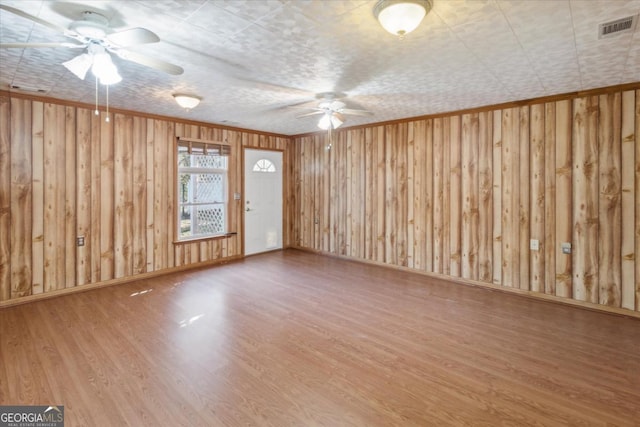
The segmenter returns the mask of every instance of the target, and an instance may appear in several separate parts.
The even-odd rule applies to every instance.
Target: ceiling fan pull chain
[[[110,122],[109,111],[109,85],[105,85],[106,87],[106,115],[105,122]]]
[[[95,97],[95,109],[94,113],[96,116],[99,115],[98,106],[98,78],[96,75]]]

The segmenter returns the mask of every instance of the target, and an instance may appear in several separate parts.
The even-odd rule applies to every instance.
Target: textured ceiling
[[[317,117],[295,118],[317,104],[315,93],[333,91],[343,93],[348,108],[367,109],[375,114],[368,117],[347,116],[346,126],[386,121],[640,81],[640,25],[632,32],[598,40],[598,24],[640,13],[640,0],[433,0],[434,7],[417,30],[401,40],[384,31],[372,15],[373,0],[186,0],[57,2],[28,0],[0,2],[66,28],[86,9],[106,15],[115,30],[141,26],[155,32],[162,41],[130,49],[182,66],[186,72],[176,77],[115,57],[124,81],[110,88],[110,107],[289,135],[316,131]],[[78,50],[63,48],[0,49],[0,83],[5,90],[11,85],[42,90],[48,97],[93,104],[96,81],[89,77],[83,82],[60,64],[79,54]],[[43,26],[0,9],[0,42],[65,42],[71,40]],[[181,91],[203,97],[201,105],[188,112],[177,106],[171,95]]]

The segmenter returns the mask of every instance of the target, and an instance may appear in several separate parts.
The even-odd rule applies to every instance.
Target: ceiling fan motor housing
[[[108,26],[109,20],[101,14],[89,11],[86,11],[82,13],[83,20],[75,21],[70,24],[69,29],[87,38],[95,38],[99,39],[105,37],[108,33]]]

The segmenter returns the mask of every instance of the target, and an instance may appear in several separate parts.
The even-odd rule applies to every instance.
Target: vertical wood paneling
[[[408,207],[407,184],[407,123],[401,123],[397,125],[397,136],[394,138],[397,143],[393,145],[396,161],[395,176],[396,190],[394,195],[395,199],[395,210],[397,211],[395,224],[397,265],[404,266],[408,266],[407,239],[407,234],[408,228],[407,219]]]
[[[519,232],[518,242],[519,266],[518,284],[521,289],[530,290],[530,252],[529,248],[530,242],[530,221],[529,217],[530,209],[530,175],[529,144],[530,132],[529,107],[522,107],[520,110],[520,118],[519,125],[520,129],[519,140],[519,147],[517,159],[519,173],[514,188],[517,188],[518,208],[517,225]]]
[[[627,91],[622,93],[621,130],[621,229],[621,240],[620,244],[621,252],[621,307],[633,310],[635,309],[635,283],[634,263],[637,256],[634,245],[635,241],[635,234],[627,230],[635,230],[635,217],[640,216],[640,212],[635,211],[634,201],[635,193],[634,171],[636,158],[635,153],[635,148],[638,143],[634,131],[635,91]]]
[[[113,123],[105,121],[105,114],[100,114],[100,140],[101,160],[100,183],[100,235],[101,261],[100,276],[101,280],[108,280],[113,279],[114,275],[114,154]]]
[[[417,164],[417,168],[422,171],[422,180],[424,189],[421,193],[423,198],[422,204],[426,212],[423,226],[425,243],[420,246],[424,249],[423,258],[423,269],[429,272],[433,271],[434,228],[433,223],[434,190],[433,183],[433,119],[426,120],[424,142],[425,140],[424,155],[424,165]]]
[[[493,284],[499,285],[503,284],[502,274],[503,268],[503,257],[502,253],[503,241],[502,231],[503,209],[503,196],[502,176],[503,172],[502,155],[503,149],[502,136],[503,110],[498,110],[493,112],[492,150],[493,179],[492,183],[493,189],[493,214],[492,231],[493,243],[492,280]]]
[[[324,164],[323,163],[323,156],[326,151],[323,147],[323,145],[313,138],[314,156],[315,160],[314,161],[315,168],[314,173],[314,206],[313,213],[314,235],[314,249],[321,250],[323,245],[323,223],[321,219],[324,207],[323,204],[323,195],[327,193],[323,188],[323,177],[326,175],[322,173]]]
[[[365,158],[365,202],[364,247],[365,252],[364,259],[371,260],[375,260],[375,243],[377,239],[376,232],[376,221],[375,203],[377,191],[376,182],[376,161],[375,144],[373,140],[373,128],[366,128],[364,131],[366,157]],[[325,210],[323,210],[323,218],[328,217],[327,207],[328,201],[327,199],[328,195],[327,178],[325,178],[325,199],[323,203]],[[324,176],[329,177],[330,173],[325,173]],[[325,243],[323,250],[327,251]]]
[[[479,112],[478,135],[478,225],[478,275],[477,279],[483,282],[491,283],[493,276],[493,218],[494,214],[492,202],[493,196],[493,142],[492,138],[493,116],[491,112]]]
[[[133,222],[133,169],[132,164],[133,142],[133,118],[129,115],[115,114],[112,122],[114,127],[114,192],[115,198],[114,211],[114,278],[132,276],[133,268],[132,248]],[[167,233],[171,234],[171,228],[167,228]]]
[[[243,171],[244,169],[242,155],[242,132],[234,131],[227,134],[228,142],[232,148],[231,157],[229,160],[229,177],[232,187],[230,187],[230,197],[233,198],[233,193],[243,194]],[[231,212],[230,217],[230,231],[238,233],[232,239],[232,249],[229,255],[234,256],[243,254],[242,243],[244,240],[242,226],[243,210],[242,199],[230,201]],[[283,236],[287,245],[291,244],[290,232],[289,231]],[[287,173],[286,178],[290,183],[292,178]],[[209,256],[214,259],[213,253]],[[207,135],[201,133],[203,137]],[[292,195],[289,199],[293,200]]]
[[[165,220],[163,227],[167,236],[165,247],[165,252],[167,260],[166,268],[171,268],[175,266],[173,235],[167,230],[171,230],[175,227],[176,213],[176,198],[175,183],[177,179],[176,174],[175,154],[172,149],[164,148],[164,160],[166,175],[164,179],[166,195],[166,202],[164,216]],[[174,147],[175,141],[175,122],[162,122],[167,126],[161,126],[164,130],[163,136],[160,140],[164,147]]]
[[[396,142],[394,136],[396,133],[397,125],[389,125],[385,127],[385,140],[384,144],[385,150],[385,204],[384,208],[385,224],[385,236],[384,240],[385,244],[385,262],[393,265],[397,265],[398,261],[396,242],[397,235],[396,222],[398,195],[396,177],[397,152],[395,148]]]
[[[365,134],[363,129],[358,129],[356,133],[357,137],[357,147],[358,159],[355,172],[356,180],[357,202],[357,220],[354,239],[357,243],[357,251],[359,259],[365,257],[364,249],[365,227],[366,216],[365,203],[366,186],[365,173],[366,154],[365,147]],[[317,170],[317,180],[321,183],[322,170]],[[322,150],[317,153],[320,159],[322,155]],[[321,200],[318,200],[320,205]],[[321,209],[318,206],[318,211]]]
[[[344,235],[345,241],[345,254],[349,256],[355,256],[352,243],[354,223],[354,212],[357,202],[357,196],[353,194],[355,189],[354,186],[354,165],[356,154],[354,148],[352,131],[348,131],[344,133],[345,139],[345,161],[344,165],[346,181],[345,182],[345,200],[346,210]],[[310,175],[314,175],[313,169]]]
[[[531,141],[529,153],[530,165],[530,238],[540,241],[540,251],[530,250],[530,283],[532,292],[545,292],[545,274],[544,263],[547,244],[545,233],[545,123],[545,104],[536,104],[531,107],[530,137]]]
[[[0,262],[0,301],[118,278],[123,278],[154,270],[172,268],[177,260],[186,265],[239,254],[239,237],[191,243],[174,248],[173,237],[175,200],[174,141],[176,133],[198,138],[231,141],[233,154],[230,164],[229,181],[230,200],[229,227],[241,235],[241,206],[232,200],[233,192],[241,192],[242,168],[240,160],[242,133],[213,127],[177,124],[168,120],[143,118],[135,115],[116,113],[106,123],[104,114],[96,116],[88,109],[3,95],[0,104],[1,131],[0,164]],[[285,192],[287,201],[295,194],[289,184],[292,172],[289,138],[248,134],[257,147],[285,150]],[[362,144],[352,163],[355,192],[362,195],[366,187],[360,162],[367,150]],[[364,240],[362,228],[364,210],[358,204],[353,223],[361,228],[354,235],[353,253],[359,256]],[[312,193],[324,192],[322,166],[314,167]],[[285,207],[285,221],[290,222],[296,209],[288,203]],[[85,236],[85,246],[76,246],[76,236]],[[312,162],[317,163],[324,152],[319,148]],[[289,223],[285,228],[290,235],[294,229]],[[332,214],[328,206],[326,215]]]
[[[337,169],[336,165],[337,161],[337,156],[336,147],[330,142],[325,142],[329,152],[329,191],[330,203],[332,207],[329,219],[329,250],[333,253],[337,253],[337,244],[336,240],[338,208],[337,207],[338,197],[337,190],[338,186],[337,181]],[[300,144],[295,144],[300,152],[302,148]],[[302,164],[298,171],[298,174],[302,174]],[[296,199],[298,204],[302,196],[298,196]],[[299,179],[296,183],[297,188],[300,188]],[[301,219],[300,215],[297,215],[299,223],[301,223]],[[302,157],[301,153],[298,157],[302,163]],[[298,230],[298,234],[302,231]]]
[[[640,138],[640,90],[635,90],[635,97],[636,104],[635,111],[635,139],[636,137],[635,151],[635,232],[635,310],[640,311],[640,143],[637,142]]]
[[[430,127],[430,121],[416,121],[408,124],[409,138],[412,148],[411,161],[408,165],[408,173],[412,182],[410,200],[410,214],[413,219],[413,228],[412,239],[410,248],[412,252],[413,268],[421,270],[431,271],[431,264],[426,258],[431,253],[432,237],[430,232],[431,222],[431,196],[430,181],[426,178],[431,175],[432,167],[430,163],[431,157],[431,137],[428,131]]]
[[[168,169],[170,166],[168,161],[166,136],[167,134],[167,123],[159,120],[154,120],[153,124],[154,128],[154,219],[154,240],[153,244],[154,260],[154,266],[156,270],[164,269],[168,267],[169,263],[168,261],[169,255],[167,248],[173,234],[168,230],[173,230],[173,225],[167,226],[170,220],[167,216],[168,193],[172,182],[166,179]],[[171,143],[169,147],[174,146]]]
[[[331,168],[349,179],[348,195],[339,189],[328,215],[337,221],[333,239],[340,239],[341,218],[347,218],[351,237],[359,217],[366,222],[364,241],[350,238],[349,256],[469,279],[603,304],[636,308],[639,289],[635,256],[637,235],[625,235],[621,230],[633,228],[640,234],[636,209],[637,183],[627,170],[640,174],[635,146],[625,146],[626,135],[635,133],[638,112],[629,112],[628,104],[637,109],[635,92],[599,96],[583,97],[478,113],[471,113],[398,123],[365,129],[365,153],[352,141],[340,152]],[[630,187],[630,198],[624,189],[618,191],[617,207],[610,206],[615,198],[608,193],[612,178],[619,179],[621,188]],[[364,172],[364,186],[356,185],[358,165]],[[562,254],[562,243],[572,244],[573,254]],[[540,242],[539,252],[528,249],[532,238]],[[383,141],[378,147],[373,143],[375,132],[379,132]],[[383,256],[376,260],[376,245],[383,247]],[[601,236],[612,241],[597,249]],[[620,221],[610,216],[611,209],[619,211]],[[367,196],[358,198],[353,193],[362,189]],[[326,191],[321,186],[309,191]],[[358,199],[364,212],[358,213]],[[336,183],[344,181],[339,174]],[[616,100],[611,108],[609,99]]]
[[[312,154],[313,148],[313,144],[310,138],[306,138],[301,146],[301,188],[304,195],[300,211],[300,218],[302,229],[302,242],[305,247],[313,247],[312,238],[313,223],[312,222],[312,199],[313,195],[312,190],[312,173],[310,169],[313,167],[313,159]]]
[[[636,256],[640,246],[640,150],[636,135],[640,132],[640,103],[637,90],[506,109],[340,131],[335,133],[332,150],[326,150],[326,134],[293,139],[116,114],[109,124],[90,110],[5,96],[0,102],[0,118],[9,125],[0,129],[0,262],[0,300],[184,265],[206,261],[241,253],[242,236],[173,246],[175,196],[174,138],[177,134],[232,143],[229,177],[229,228],[241,233],[242,205],[231,199],[233,192],[242,191],[242,146],[284,150],[285,166],[284,240],[319,250],[485,282],[636,310],[640,296],[640,267]],[[541,252],[529,251],[529,237],[540,240]],[[561,254],[561,242],[573,243],[573,255]],[[85,247],[75,247],[75,236],[85,235]]]
[[[65,223],[64,210],[66,181],[65,146],[65,107],[47,102],[44,106],[44,124],[45,128],[44,139],[44,203],[45,207],[44,218],[44,241],[45,245],[44,276],[44,288],[45,292],[64,288],[66,283],[65,274]]]
[[[564,297],[573,297],[572,257],[570,254],[564,254],[561,249],[561,243],[567,243],[572,244],[573,238],[572,222],[574,207],[572,202],[573,176],[572,131],[572,102],[567,100],[556,102],[556,109],[555,145],[556,191],[555,215],[556,225],[556,240],[554,250],[556,257],[556,272],[555,277],[556,295]]]
[[[461,152],[462,148],[460,142],[461,133],[460,131],[461,121],[459,116],[451,116],[450,121],[449,148],[450,158],[450,177],[449,192],[450,196],[449,213],[450,246],[449,250],[450,256],[450,270],[449,274],[454,277],[459,277],[461,274],[461,249],[462,209]]]
[[[32,154],[31,135],[32,115],[30,102],[25,100],[11,99],[11,137],[10,158],[10,208],[11,222],[10,233],[11,299],[31,294],[31,286],[32,266],[31,261],[32,249],[30,239],[32,235],[31,223],[32,213],[32,169],[31,158]]]
[[[466,114],[462,116],[461,145],[461,204],[462,208],[461,215],[462,219],[461,224],[461,277],[469,279],[477,279],[478,273],[477,257],[478,245],[478,178],[477,174],[479,118],[477,113],[473,114]]]
[[[64,286],[68,288],[76,286],[76,251],[77,222],[76,191],[77,176],[76,161],[76,108],[69,106],[65,108],[65,146],[64,150],[65,165],[64,169],[65,173],[64,210],[64,247],[65,253],[64,282]]]
[[[519,277],[519,238],[518,219],[519,207],[517,193],[519,186],[518,156],[519,150],[519,108],[503,109],[502,118],[502,237],[502,285],[510,287],[519,287],[518,281]]]
[[[614,94],[601,95],[599,100],[598,141],[598,168],[599,172],[598,183],[599,187],[598,214],[598,268],[599,304],[620,307],[621,299],[621,232],[621,132],[621,96],[619,92]]]
[[[347,255],[347,203],[349,199],[347,192],[347,144],[345,132],[337,132],[334,136],[337,143],[336,151],[337,155],[336,160],[336,165],[338,172],[337,194],[338,196],[337,205],[341,214],[337,216],[337,244],[340,255]]]
[[[91,282],[99,282],[101,279],[101,267],[102,263],[101,250],[101,175],[102,170],[101,163],[102,150],[101,145],[100,125],[101,125],[100,117],[95,115],[92,110],[88,110],[91,117],[91,202],[91,220],[89,240],[91,278]]]
[[[450,182],[451,174],[450,161],[451,143],[451,122],[450,117],[444,117],[442,123],[442,139],[443,143],[442,152],[443,190],[442,205],[442,247],[441,251],[442,259],[442,273],[449,276],[451,265],[451,243],[450,239],[451,233],[451,187]]]
[[[155,128],[153,119],[146,119],[146,181],[147,185],[146,214],[146,272],[156,271],[156,262],[155,231],[156,226],[155,219],[156,193],[156,178],[155,145]]]
[[[32,171],[32,273],[32,294],[39,294],[44,292],[44,182],[44,103],[37,101],[33,101],[31,106],[32,112],[32,134],[31,138],[32,148],[32,155],[31,159]]]
[[[573,217],[573,269],[574,299],[595,303],[598,303],[598,252],[597,248],[598,210],[598,151],[597,130],[598,96],[574,99],[573,144],[573,204],[574,208]]]
[[[442,119],[437,118],[433,120],[433,222],[433,272],[442,274],[443,270],[443,197],[444,192],[443,165],[443,146]]]
[[[132,274],[138,274],[146,272],[147,262],[146,256],[147,246],[146,232],[147,206],[147,160],[146,127],[146,120],[139,117],[133,117],[132,154],[133,193],[132,232]]]
[[[12,225],[11,216],[11,138],[12,121],[11,112],[11,101],[8,96],[0,95],[0,209],[0,301],[5,301],[11,299],[11,229]]]
[[[76,229],[76,235],[85,237],[85,245],[76,247],[76,281],[77,285],[83,285],[91,282],[91,249],[92,245],[91,232],[91,228],[92,208],[91,210],[92,168],[91,121],[91,112],[87,109],[78,109],[76,113],[76,159],[77,163],[76,198],[76,210],[77,214]]]
[[[374,141],[376,156],[376,177],[378,190],[376,200],[376,261],[382,262],[386,259],[385,230],[385,209],[386,203],[384,197],[380,197],[384,192],[386,179],[385,168],[385,128],[381,126],[374,127]]]
[[[415,202],[416,204],[415,187],[415,180],[414,173],[418,170],[414,167],[416,155],[416,145],[414,127],[417,122],[407,123],[407,154],[406,175],[407,181],[406,185],[407,207],[407,265],[410,268],[416,268],[416,257],[420,252],[419,248],[416,251],[416,242],[417,238],[416,234],[420,230],[416,228]],[[418,259],[417,264],[421,263]],[[420,212],[420,208],[416,211]]]
[[[544,255],[542,260],[544,268],[544,282],[541,286],[540,291],[549,294],[554,295],[556,291],[556,253],[559,249],[559,245],[556,239],[556,190],[555,186],[556,180],[556,158],[555,154],[556,144],[556,112],[555,103],[551,102],[545,104],[544,115],[544,191],[544,234],[542,245]]]

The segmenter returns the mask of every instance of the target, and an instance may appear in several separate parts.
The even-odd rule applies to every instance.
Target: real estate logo
[[[0,406],[0,427],[64,427],[64,406]]]

